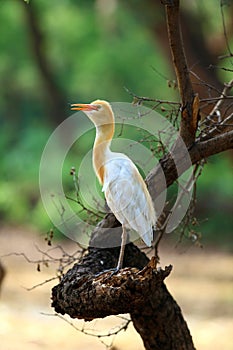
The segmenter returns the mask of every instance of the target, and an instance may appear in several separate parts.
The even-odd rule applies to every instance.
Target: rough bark
[[[131,243],[126,246],[124,265],[133,267],[124,268],[116,275],[111,276],[111,270],[102,274],[96,274],[106,269],[110,269],[116,266],[118,256],[119,252],[119,248],[101,249],[90,248],[88,253],[81,262],[68,271],[60,283],[52,289],[53,306],[57,312],[62,314],[66,313],[75,318],[81,318],[88,321],[96,318],[119,314],[130,313],[133,324],[135,328],[141,336],[147,350],[189,350],[193,350],[194,348],[191,336],[186,323],[183,318],[181,310],[168,291],[163,281],[170,274],[172,267],[168,266],[164,270],[160,269],[156,269],[156,262],[154,257],[146,266],[148,258],[136,247]]]
[[[147,290],[149,297],[147,302],[141,310],[137,309],[130,314],[135,328],[141,336],[144,342],[145,349],[150,350],[177,350],[175,349],[184,350],[193,350],[194,347],[191,336],[186,323],[183,318],[182,313],[179,307],[168,291],[164,283],[160,283],[158,280],[169,272],[169,266],[163,270],[154,272],[148,271],[153,277],[150,288]],[[142,287],[144,287],[144,283],[142,283]]]
[[[68,313],[71,317],[82,318],[89,320],[99,317],[104,317],[108,315],[129,312],[123,310],[129,307],[129,303],[130,297],[127,301],[127,305],[123,305],[121,301],[119,304],[118,292],[124,300],[124,288],[121,290],[114,289],[110,294],[111,287],[115,283],[122,283],[127,281],[127,277],[131,272],[133,276],[138,269],[143,269],[149,260],[134,244],[130,243],[126,245],[126,250],[124,258],[124,266],[128,266],[128,270],[124,275],[123,270],[120,278],[116,274],[104,282],[104,279],[111,274],[111,271],[100,275],[96,277],[99,273],[116,267],[119,254],[119,247],[104,249],[93,248],[89,247],[88,254],[84,256],[82,260],[66,273],[60,284],[53,288],[53,306],[57,312],[63,313]],[[111,229],[108,233],[111,234]],[[119,233],[118,237],[121,238]]]
[[[198,99],[195,97],[190,77],[183,45],[183,43],[180,25],[179,0],[173,0],[171,5],[166,5],[167,30],[168,32],[169,46],[170,46],[173,63],[178,83],[178,86],[182,103],[182,108],[180,128],[180,134],[185,144],[189,146],[194,142],[198,119],[198,112],[199,108]]]

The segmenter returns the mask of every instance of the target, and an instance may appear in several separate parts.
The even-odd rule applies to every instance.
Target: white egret
[[[145,183],[137,168],[130,158],[121,153],[112,152],[110,149],[111,142],[114,134],[115,122],[113,111],[109,103],[102,100],[96,100],[89,104],[71,104],[71,110],[82,110],[94,124],[96,128],[96,135],[93,150],[93,167],[99,181],[103,186],[102,190],[105,194],[106,201],[109,207],[117,219],[122,225],[122,240],[119,258],[116,270],[121,269],[123,264],[124,250],[127,238],[127,234],[126,229],[132,229],[137,231],[147,246],[150,246],[153,239],[153,227],[156,222],[156,216],[152,200]]]

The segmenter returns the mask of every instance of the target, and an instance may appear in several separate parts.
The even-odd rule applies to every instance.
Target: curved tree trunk
[[[182,315],[181,310],[167,289],[163,281],[170,273],[173,267],[169,266],[164,269],[156,269],[156,259],[152,257],[151,261],[132,243],[128,243],[126,247],[124,262],[124,268],[116,275],[111,276],[111,271],[103,272],[104,271],[116,267],[119,253],[119,248],[98,249],[89,247],[88,253],[79,263],[74,265],[66,274],[58,285],[53,288],[52,293],[52,305],[58,313],[70,315],[73,318],[79,318],[89,321],[96,318],[100,318],[112,315],[130,313],[133,324],[135,328],[141,336],[146,350],[193,350],[194,347],[191,336],[186,323]],[[108,224],[113,224],[112,217],[108,215],[102,222],[95,234],[95,238],[100,242],[102,238],[104,244],[106,240],[111,239],[111,229],[103,235],[100,229]],[[121,229],[119,229],[118,235],[119,243],[121,236]],[[114,230],[115,239],[116,234]]]

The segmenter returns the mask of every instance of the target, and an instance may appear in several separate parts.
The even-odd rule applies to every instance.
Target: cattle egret
[[[93,167],[100,184],[103,185],[102,191],[104,192],[107,203],[109,207],[117,219],[122,225],[122,237],[120,253],[116,271],[122,268],[124,254],[124,250],[127,238],[127,234],[126,229],[131,229],[137,231],[147,246],[150,246],[153,239],[153,227],[156,222],[156,216],[152,200],[148,191],[147,187],[134,163],[125,154],[113,152],[110,149],[111,142],[114,134],[115,123],[113,111],[109,103],[102,100],[96,100],[89,104],[71,104],[71,110],[82,110],[94,124],[96,128],[96,135],[93,150]]]

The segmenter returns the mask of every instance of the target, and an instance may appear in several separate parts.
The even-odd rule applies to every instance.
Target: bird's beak
[[[92,104],[83,104],[77,103],[79,104],[71,104],[71,110],[75,110],[88,111],[98,110],[98,107],[96,105]]]

